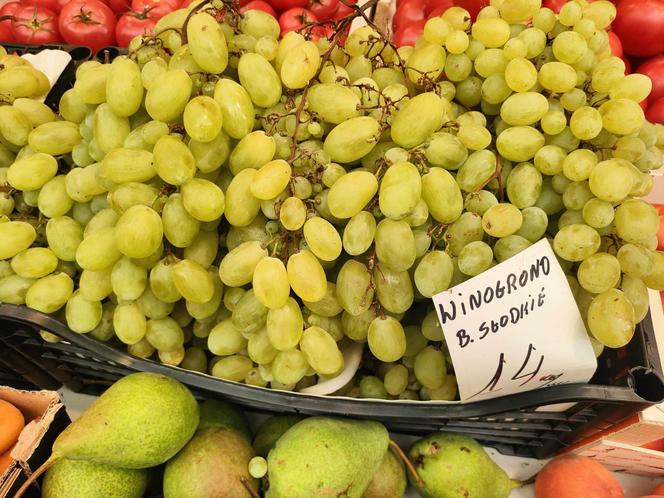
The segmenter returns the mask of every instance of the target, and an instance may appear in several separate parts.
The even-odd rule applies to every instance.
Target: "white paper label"
[[[588,382],[597,368],[596,359],[582,319],[568,283],[548,241],[543,239],[515,256],[472,279],[434,296],[433,299],[452,359],[462,401],[477,401],[564,383]]]

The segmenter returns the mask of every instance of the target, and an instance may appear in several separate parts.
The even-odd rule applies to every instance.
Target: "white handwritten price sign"
[[[453,362],[462,401],[476,401],[563,383],[588,382],[598,366],[581,316],[563,271],[558,262],[548,241],[544,239],[484,273],[433,297],[437,312]]]

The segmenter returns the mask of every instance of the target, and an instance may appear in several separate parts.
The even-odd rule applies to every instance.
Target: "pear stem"
[[[45,472],[60,459],[58,456],[51,455],[44,463],[31,474],[23,485],[19,488],[17,492],[14,496],[14,498],[21,498],[30,486]]]
[[[249,482],[245,477],[241,477],[240,480],[243,485],[247,490],[252,497],[253,498],[260,498],[259,494],[252,488]]]
[[[409,472],[412,476],[416,482],[418,488],[424,487],[424,483],[419,475],[417,471],[408,457],[399,446],[396,442],[390,439],[389,442],[389,446],[396,455],[402,460],[406,467]]]

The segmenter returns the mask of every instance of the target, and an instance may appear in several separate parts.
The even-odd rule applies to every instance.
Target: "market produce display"
[[[623,60],[611,55],[606,28],[616,16],[615,6],[607,1],[567,3],[557,16],[534,0],[506,0],[482,10],[472,26],[468,12],[456,6],[429,20],[417,45],[396,50],[371,23],[356,30],[341,44],[346,29],[371,3],[333,24],[331,39],[320,37],[315,23],[279,39],[281,28],[271,15],[254,9],[240,15],[235,5],[201,3],[166,15],[156,37],[138,37],[130,45],[130,54],[107,64],[87,61],[78,68],[74,87],[61,98],[58,120],[16,103],[1,107],[3,201],[0,228],[0,301],[58,314],[73,331],[126,345],[130,354],[256,386],[299,391],[338,376],[353,345],[366,343],[362,364],[352,380],[336,387],[335,394],[388,399],[456,399],[456,380],[430,297],[500,263],[544,237],[550,240],[569,281],[597,352],[626,345],[648,310],[647,287],[664,290],[664,253],[656,251],[659,218],[654,207],[638,199],[652,188],[651,170],[661,167],[664,127],[647,123],[639,103],[650,94],[651,79],[639,74],[625,76]]]

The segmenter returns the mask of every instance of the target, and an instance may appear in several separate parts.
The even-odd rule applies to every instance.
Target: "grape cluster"
[[[213,0],[176,11],[159,21],[155,37],[136,37],[128,55],[110,63],[86,62],[77,69],[75,86],[61,97],[59,118],[22,98],[0,108],[0,300],[63,316],[71,330],[126,345],[130,353],[250,385],[296,391],[337,376],[345,368],[348,344],[367,343],[358,375],[336,394],[391,399],[455,399],[456,382],[440,325],[428,298],[502,262],[544,237],[550,239],[581,310],[596,351],[627,344],[648,309],[647,287],[664,290],[664,253],[656,252],[659,218],[654,208],[639,198],[653,187],[649,172],[661,166],[664,128],[646,122],[639,103],[650,93],[650,79],[638,74],[624,76],[625,64],[610,53],[606,29],[616,14],[608,0],[568,2],[558,16],[535,0],[497,0],[481,11],[474,25],[465,9],[455,7],[428,21],[416,46],[396,49],[372,23],[344,35],[360,9],[335,24],[331,38],[319,37],[316,24],[279,38],[279,24],[260,10],[238,14],[236,6]]]

